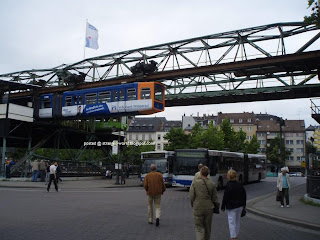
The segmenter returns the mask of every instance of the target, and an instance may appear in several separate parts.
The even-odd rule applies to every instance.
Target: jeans
[[[54,174],[50,174],[50,178],[49,183],[47,189],[49,191],[51,184],[52,181],[54,181],[54,183],[56,191],[58,191],[58,188],[56,179]]]
[[[37,182],[38,175],[39,171],[38,170],[34,170],[33,173],[32,181],[35,182]]]
[[[157,195],[159,196],[148,196],[148,208],[149,222],[153,222],[153,202],[155,206],[155,208],[156,218],[160,218],[161,214],[161,210],[160,206],[161,202],[161,195]]]

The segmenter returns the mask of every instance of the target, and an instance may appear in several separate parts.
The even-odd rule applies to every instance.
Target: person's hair
[[[203,166],[200,171],[201,175],[205,177],[207,177],[209,175],[210,171],[208,167],[207,166]]]
[[[201,162],[198,166],[199,171],[202,170],[200,169],[204,166]]]
[[[229,180],[232,181],[236,181],[237,177],[237,174],[235,170],[231,169],[227,172],[227,177],[229,177]]]
[[[152,171],[156,171],[156,165],[155,164],[151,164],[150,167],[151,172]]]

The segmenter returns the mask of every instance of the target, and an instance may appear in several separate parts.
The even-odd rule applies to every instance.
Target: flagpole
[[[86,19],[86,23],[85,32],[85,38],[84,51],[84,58],[82,59],[85,59],[85,55],[86,41],[86,36],[87,32],[86,34],[87,29],[88,19]]]

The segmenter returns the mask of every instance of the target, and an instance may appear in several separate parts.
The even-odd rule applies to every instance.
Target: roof
[[[166,122],[166,118],[162,117],[159,118],[155,117],[153,118],[136,118],[132,119],[129,125],[129,128],[127,132],[151,132],[162,131],[163,129],[164,123]]]
[[[232,125],[242,125],[255,124],[256,122],[256,118],[254,113],[250,113],[246,112],[242,113],[224,113],[220,112],[218,113],[217,124],[220,125],[221,125],[222,121],[226,118],[230,120],[231,119],[233,119]],[[238,120],[242,119],[241,120],[241,121]]]
[[[257,132],[280,132],[280,124],[278,121],[274,120],[259,120],[258,122],[257,120],[258,129],[257,127]],[[283,132],[305,132],[305,127],[304,120],[285,120],[282,129]]]
[[[25,90],[35,88],[41,88],[41,86],[32,84],[26,84],[12,81],[2,80],[0,78],[0,89],[2,89],[4,91],[8,91]]]

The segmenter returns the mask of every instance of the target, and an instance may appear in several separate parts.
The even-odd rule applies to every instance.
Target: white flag
[[[97,49],[99,48],[98,41],[98,30],[92,25],[87,22],[86,33],[86,43],[85,47],[91,48],[93,49]]]

